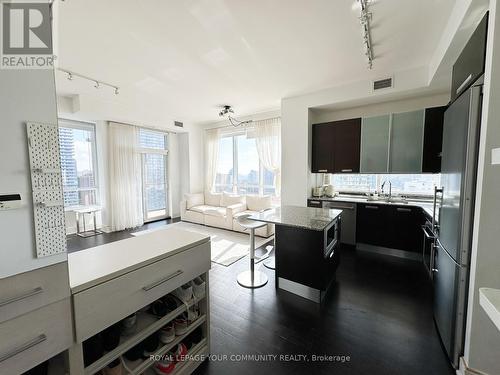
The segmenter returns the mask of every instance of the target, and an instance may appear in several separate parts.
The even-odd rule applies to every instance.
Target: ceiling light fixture
[[[104,86],[106,86],[112,89],[115,95],[119,95],[120,91],[119,87],[105,82],[101,81],[95,79],[75,72],[60,68],[58,68],[58,70],[66,74],[68,80],[73,81],[75,77],[92,82],[93,82],[93,86],[94,88],[99,89]]]
[[[368,10],[368,5],[372,0],[358,0],[360,7],[360,15],[359,19],[362,27],[363,42],[365,50],[365,54],[368,60],[368,68],[372,70],[374,57],[371,39],[371,30],[370,25],[372,18],[372,13]]]
[[[219,116],[222,117],[227,117],[228,120],[233,127],[237,127],[242,125],[246,125],[254,121],[252,120],[240,121],[230,115],[235,113],[234,112],[234,111],[230,105],[223,105],[221,111],[219,112]]]

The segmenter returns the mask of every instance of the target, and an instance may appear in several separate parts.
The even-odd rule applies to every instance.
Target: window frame
[[[89,131],[91,135],[91,139],[92,169],[94,181],[94,187],[79,188],[67,190],[63,182],[63,192],[74,192],[78,193],[84,191],[94,191],[95,197],[95,204],[87,206],[81,204],[64,207],[67,212],[75,209],[89,207],[100,204],[101,199],[100,195],[99,170],[97,156],[97,136],[96,123],[62,118],[58,118],[58,133],[60,128],[66,128],[87,131]]]
[[[218,139],[218,147],[220,147],[220,140],[224,138],[232,138],[232,147],[233,169],[230,194],[252,195],[249,193],[242,194],[238,192],[239,185],[238,180],[239,171],[238,164],[238,137],[243,135],[248,137],[249,128],[244,130],[234,130],[222,133]],[[266,188],[274,188],[274,193],[270,194],[271,196],[276,197],[276,185],[264,185],[264,177],[265,169],[259,157],[258,159],[259,167],[258,176],[259,174],[258,193],[259,195],[263,195]],[[217,184],[216,177],[212,188],[213,192],[224,192],[226,187],[230,185],[224,184]],[[253,187],[256,185],[250,185]]]

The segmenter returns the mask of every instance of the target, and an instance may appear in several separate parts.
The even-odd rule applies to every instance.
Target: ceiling
[[[444,28],[454,0],[378,0],[373,3],[372,38],[375,58],[373,70],[369,71],[363,49],[358,9],[354,0],[185,0],[179,1],[139,0],[67,0],[57,3],[55,41],[58,66],[120,87],[120,95],[114,95],[111,89],[94,89],[92,83],[75,79],[69,82],[64,74],[57,73],[57,90],[59,95],[88,97],[125,108],[138,108],[184,121],[197,122],[217,121],[218,105],[231,104],[239,116],[279,108],[281,99],[351,82],[379,78],[396,71],[428,65]]]

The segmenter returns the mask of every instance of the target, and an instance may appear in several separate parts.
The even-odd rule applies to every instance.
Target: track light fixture
[[[359,19],[362,27],[363,42],[365,50],[365,54],[368,60],[368,68],[372,69],[374,59],[372,46],[371,39],[371,32],[370,25],[372,18],[372,14],[367,7],[371,0],[358,0],[360,7],[360,15]]]
[[[92,82],[94,88],[99,89],[102,87],[106,86],[112,89],[115,95],[119,95],[120,91],[119,87],[102,81],[97,80],[93,78],[85,76],[81,74],[60,68],[58,68],[58,70],[66,74],[68,80],[73,81],[75,77]]]
[[[242,125],[246,125],[254,121],[252,120],[240,121],[230,115],[235,113],[234,112],[234,111],[230,105],[223,105],[221,110],[219,113],[219,117],[227,117],[228,120],[232,126],[237,127]]]

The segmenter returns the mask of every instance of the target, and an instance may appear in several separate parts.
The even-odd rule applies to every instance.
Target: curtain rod
[[[178,132],[170,130],[168,130],[152,126],[139,125],[131,124],[123,122],[117,121],[109,120],[105,122],[112,123],[113,123],[126,126],[131,126],[139,128],[142,128],[155,131],[162,132],[169,134],[182,134],[183,132]],[[186,133],[188,132],[186,131],[184,132]]]
[[[277,119],[281,119],[281,116],[274,116],[276,117],[272,117],[258,120],[253,120],[253,122],[242,127],[237,127],[231,126],[229,125],[216,127],[206,128],[203,130],[207,131],[215,129],[226,129],[226,128],[238,130],[239,129],[244,129],[248,126],[253,126],[251,125],[257,122],[270,120]]]

